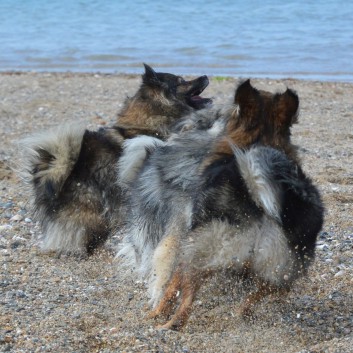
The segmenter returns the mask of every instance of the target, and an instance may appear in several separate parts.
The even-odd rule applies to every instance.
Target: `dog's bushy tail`
[[[76,224],[81,225],[78,220],[74,221],[72,217],[76,217],[76,214],[66,214],[63,218],[61,213],[57,213],[57,205],[61,195],[61,191],[65,183],[71,174],[79,157],[85,129],[81,124],[64,124],[48,131],[35,134],[20,141],[18,146],[20,155],[19,163],[17,169],[18,175],[22,178],[30,193],[30,203],[34,216],[40,223],[45,237],[41,245],[42,250],[56,250],[60,252],[74,252],[78,249],[79,253],[84,247],[84,232],[83,227],[76,227]]]
[[[245,151],[241,150],[235,146],[232,146],[239,169],[250,194],[255,203],[268,215],[274,218],[281,226],[285,233],[287,239],[299,255],[305,268],[314,256],[316,239],[322,227],[324,219],[324,208],[319,191],[310,178],[306,176],[299,165],[291,160],[283,153],[275,149],[266,147],[254,147]]]
[[[19,167],[19,173],[22,178],[30,187],[35,196],[44,195],[50,194],[50,198],[55,198],[59,193],[66,180],[72,171],[79,156],[83,137],[85,129],[82,125],[76,124],[67,124],[56,128],[50,131],[39,133],[25,139],[20,142],[21,150],[21,164]]]
[[[152,152],[157,148],[165,145],[165,142],[159,139],[153,137],[141,135],[131,139],[126,140],[123,145],[123,149],[124,151],[118,162],[117,170],[118,178],[119,185],[128,190],[130,184],[133,183],[140,171],[145,161]]]
[[[250,194],[255,203],[266,213],[271,217],[275,218],[278,221],[280,221],[280,192],[277,184],[273,181],[272,174],[272,164],[267,159],[261,148],[260,149],[255,147],[245,151],[240,149],[236,145],[231,145],[236,160],[241,174],[244,180]]]

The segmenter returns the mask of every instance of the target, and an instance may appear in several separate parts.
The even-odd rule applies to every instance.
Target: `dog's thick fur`
[[[220,270],[231,268],[240,273],[245,271],[258,280],[260,291],[248,297],[243,309],[243,314],[249,314],[252,306],[265,295],[279,288],[289,288],[295,279],[304,273],[314,254],[315,241],[323,221],[323,209],[318,191],[300,167],[296,150],[290,140],[290,128],[297,119],[299,101],[297,95],[291,90],[275,95],[254,89],[247,80],[236,89],[234,105],[222,111],[211,110],[202,114],[211,114],[212,126],[206,130],[187,131],[171,138],[166,143],[149,140],[146,144],[149,151],[144,162],[136,161],[137,168],[128,176],[123,161],[128,160],[129,148],[122,159],[123,183],[129,187],[130,191],[127,235],[118,254],[139,271],[142,276],[147,278],[153,310],[149,317],[172,313],[173,305],[181,292],[179,305],[171,319],[163,328],[179,328],[186,323],[193,300],[204,278]]]
[[[202,98],[198,95],[207,87],[209,81],[206,75],[190,81],[185,81],[182,77],[166,73],[157,73],[146,64],[140,88],[133,97],[127,99],[115,125],[109,128],[103,128],[97,131],[89,131],[83,127],[71,126],[60,126],[54,131],[36,135],[22,141],[23,159],[22,173],[33,194],[32,200],[35,218],[40,222],[44,236],[42,249],[55,251],[59,253],[89,254],[106,240],[111,231],[121,222],[121,189],[116,182],[116,165],[121,154],[123,141],[138,135],[148,135],[163,139],[168,137],[170,128],[184,116],[209,105],[212,100]]]

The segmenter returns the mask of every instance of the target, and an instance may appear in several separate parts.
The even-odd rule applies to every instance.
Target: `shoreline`
[[[186,74],[178,72],[178,70],[155,66],[162,72],[169,72],[183,76],[190,77],[197,77],[205,74],[211,78],[232,79],[245,79],[249,78],[255,80],[295,81],[313,82],[332,83],[340,83],[353,84],[353,74],[349,75],[350,78],[344,79],[339,76],[330,74],[319,74],[315,75],[311,73],[303,74],[266,74],[236,74],[232,75],[222,74],[208,74],[206,68],[205,73],[196,74],[191,72]],[[47,70],[43,69],[35,70],[25,70],[0,70],[0,75],[52,75],[93,76],[97,75],[104,76],[120,76],[128,78],[131,77],[141,77],[140,69],[137,69],[132,72],[113,72],[101,70],[86,71],[82,70],[75,71],[71,70]]]
[[[80,122],[92,130],[112,124],[126,97],[134,94],[141,81],[141,74],[24,72],[18,73],[0,73],[0,191],[0,351],[27,352],[148,352],[154,351],[177,352],[255,352],[288,353],[321,352],[336,353],[350,351],[353,345],[353,168],[353,83],[311,81],[292,79],[250,79],[255,87],[273,92],[282,91],[289,87],[298,93],[300,101],[299,123],[294,126],[292,133],[293,142],[298,145],[304,169],[319,187],[326,209],[324,227],[318,239],[317,256],[307,277],[298,281],[288,296],[279,301],[269,298],[257,307],[255,320],[249,323],[242,321],[237,312],[246,291],[240,282],[218,278],[210,280],[197,298],[188,325],[180,332],[154,330],[155,321],[146,319],[144,307],[148,300],[144,283],[118,266],[114,259],[112,245],[120,239],[115,235],[105,247],[87,260],[41,253],[38,247],[41,232],[31,213],[28,201],[29,194],[12,168],[17,169],[19,160],[16,148],[20,138],[69,122]],[[202,95],[214,98],[214,104],[223,104],[232,100],[239,78],[218,79],[210,75],[210,84]]]

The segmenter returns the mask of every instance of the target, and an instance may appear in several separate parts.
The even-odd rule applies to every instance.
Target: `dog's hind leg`
[[[157,328],[162,329],[167,329],[178,330],[182,328],[186,323],[190,315],[192,309],[192,305],[196,295],[202,283],[202,279],[206,278],[209,274],[198,272],[183,272],[180,279],[181,301],[175,313],[169,321],[165,324],[157,327]],[[177,271],[174,275],[166,292],[173,288],[174,282],[180,275]],[[175,288],[174,291],[175,294]]]
[[[181,280],[182,276],[180,271],[176,271],[169,282],[167,287],[162,298],[156,308],[149,313],[147,317],[150,318],[155,318],[161,315],[168,316],[171,312],[171,311],[177,300],[181,290]]]
[[[151,302],[154,307],[159,301],[163,293],[165,287],[170,279],[175,265],[176,253],[179,245],[178,242],[178,236],[172,235],[168,235],[163,239],[157,247],[154,253],[152,261],[152,277],[150,285],[151,295]]]
[[[87,234],[89,234],[89,236],[86,243],[86,251],[88,255],[92,255],[96,249],[103,245],[104,243],[107,239],[110,233],[110,229],[109,227],[104,220],[100,219],[100,222],[91,226],[91,229],[86,229]]]
[[[288,289],[280,288],[276,286],[270,284],[264,281],[260,281],[257,286],[257,290],[254,292],[249,294],[245,299],[240,308],[240,312],[241,316],[245,319],[251,318],[253,315],[254,308],[256,304],[262,300],[267,296],[272,294],[276,294],[280,295],[286,291],[288,292]]]

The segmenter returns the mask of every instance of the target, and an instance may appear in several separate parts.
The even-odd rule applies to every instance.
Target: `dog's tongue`
[[[197,95],[196,96],[192,96],[192,100],[202,100],[202,97]]]

